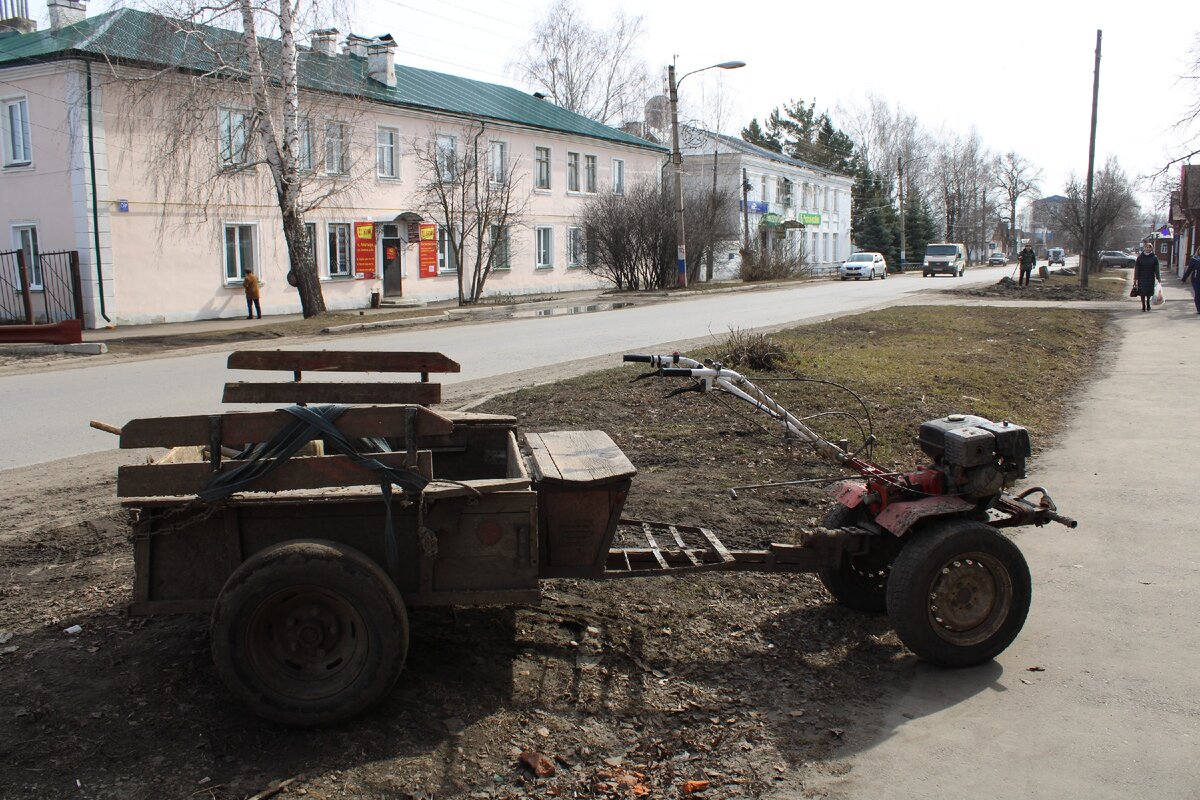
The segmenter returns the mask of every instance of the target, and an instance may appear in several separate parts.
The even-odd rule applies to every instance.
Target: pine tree
[[[748,126],[741,131],[741,136],[743,140],[755,145],[778,153],[782,153],[782,146],[779,138],[763,130],[756,117],[750,121]]]

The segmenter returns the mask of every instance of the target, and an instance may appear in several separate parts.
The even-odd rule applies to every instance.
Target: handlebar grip
[[[641,354],[625,354],[623,357],[623,362],[653,363],[653,356]]]
[[[1058,522],[1069,528],[1073,529],[1078,526],[1078,521],[1072,518],[1054,512],[1050,512],[1049,516],[1051,520]]]
[[[692,368],[661,368],[661,374],[666,377],[691,377],[693,373]]]

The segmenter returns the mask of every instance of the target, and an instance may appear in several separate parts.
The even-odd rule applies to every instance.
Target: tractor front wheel
[[[887,586],[887,612],[900,639],[914,654],[926,661],[949,667],[967,667],[987,662],[1004,650],[1018,636],[1028,613],[1031,596],[1031,581],[1027,563],[1016,545],[990,525],[970,520],[955,518],[935,521],[911,534],[893,564]]]

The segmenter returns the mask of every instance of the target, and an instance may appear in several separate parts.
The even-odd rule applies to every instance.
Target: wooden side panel
[[[419,373],[460,373],[460,365],[442,354],[434,352],[350,351],[253,350],[249,351],[236,351],[230,354],[227,364],[229,369],[296,371],[404,372]]]
[[[436,412],[420,406],[382,406],[374,407],[348,408],[334,424],[347,438],[380,437],[404,437],[407,413],[411,407],[417,410],[417,436],[447,435],[453,432],[454,424]],[[206,415],[148,418],[131,420],[122,429],[120,444],[121,448],[167,447],[182,445],[209,445],[211,433],[211,417]],[[222,444],[235,446],[266,441],[295,418],[283,410],[264,412],[233,412],[220,415],[220,439]]]
[[[536,479],[554,482],[568,482],[574,484],[599,484],[629,478],[636,474],[636,470],[626,456],[607,434],[601,431],[555,431],[538,434],[527,434],[526,438],[531,450]]]
[[[407,404],[428,405],[441,403],[441,385],[437,383],[390,383],[298,382],[256,383],[230,382],[225,384],[222,401],[226,403],[263,403],[284,404],[307,403],[374,404]]]
[[[359,465],[346,456],[294,457],[287,460],[257,481],[249,491],[264,492],[378,484],[380,479],[377,473]],[[161,463],[149,465],[133,465],[118,467],[118,497],[192,496],[207,486],[213,475],[209,463]],[[378,453],[370,456],[390,467],[400,469],[408,467],[405,453]],[[419,452],[415,469],[425,468],[424,478],[432,478],[431,454]],[[247,462],[231,460],[222,462],[222,473]]]

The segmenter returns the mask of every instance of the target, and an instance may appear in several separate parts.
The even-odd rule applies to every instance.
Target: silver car
[[[839,278],[844,281],[853,278],[857,280],[865,277],[869,280],[873,280],[876,276],[886,279],[888,273],[886,260],[882,254],[875,252],[860,252],[851,255],[847,260],[842,263],[839,269]]]

